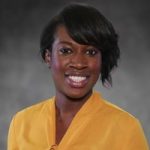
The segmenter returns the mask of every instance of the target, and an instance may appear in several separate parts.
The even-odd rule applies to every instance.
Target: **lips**
[[[88,82],[88,80],[89,76],[83,75],[67,75],[67,77],[66,77],[68,85],[73,88],[81,88],[85,87]]]

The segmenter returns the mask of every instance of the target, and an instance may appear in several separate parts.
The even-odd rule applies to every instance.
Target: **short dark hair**
[[[112,85],[111,70],[118,66],[118,60],[120,56],[120,50],[118,46],[118,36],[115,31],[110,21],[109,21],[95,8],[91,6],[83,4],[70,4],[60,11],[57,15],[52,18],[44,30],[41,36],[41,40],[40,47],[42,57],[45,61],[45,55],[46,49],[52,50],[52,45],[54,41],[54,35],[58,26],[61,25],[65,26],[66,29],[71,38],[75,41],[80,44],[91,45],[97,47],[101,52],[102,58],[101,79],[103,85],[107,84]]]

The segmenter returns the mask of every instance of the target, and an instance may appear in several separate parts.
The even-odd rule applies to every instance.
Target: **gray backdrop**
[[[6,142],[8,129],[12,116],[18,111],[28,106],[38,102],[51,96],[54,94],[54,88],[49,70],[45,64],[43,63],[39,54],[39,39],[41,31],[52,15],[64,5],[71,0],[59,0],[61,1],[53,0],[12,0],[1,0],[0,3],[0,149],[2,150],[6,149]],[[139,119],[144,129],[146,135],[150,142],[150,108],[149,94],[150,92],[150,58],[150,1],[148,0],[92,0],[78,0],[78,2],[87,2],[98,8],[112,22],[120,36],[119,44],[122,53],[119,68],[113,72],[113,87],[109,89],[103,88],[100,82],[97,84],[95,88],[102,93],[105,98],[121,107],[129,112]]]

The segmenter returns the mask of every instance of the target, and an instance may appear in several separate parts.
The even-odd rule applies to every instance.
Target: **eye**
[[[95,56],[98,52],[98,50],[93,48],[89,49],[86,51],[87,56],[88,55],[91,56]]]
[[[63,47],[64,48],[60,48],[59,50],[61,54],[66,55],[71,54],[72,53],[72,49],[71,48],[67,48]]]

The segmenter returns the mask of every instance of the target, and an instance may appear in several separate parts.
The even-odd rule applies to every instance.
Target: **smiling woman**
[[[56,94],[54,97],[25,109],[15,115],[10,126],[8,141],[8,150],[46,150],[50,149],[65,150],[136,150],[148,150],[148,146],[141,127],[137,119],[125,111],[110,103],[103,99],[101,95],[92,89],[100,76],[103,85],[110,84],[111,86],[111,71],[117,66],[120,53],[118,46],[118,37],[111,23],[96,9],[90,6],[81,4],[73,4],[68,6],[67,6],[58,14],[52,18],[46,28],[45,28],[41,37],[41,54],[51,71],[53,79],[55,84]]]
[[[62,101],[62,98],[67,96],[70,99],[77,99],[83,97],[84,97],[84,102],[90,96],[92,92],[92,88],[95,84],[98,79],[100,73],[101,67],[101,54],[99,50],[95,47],[91,45],[83,45],[79,44],[72,39],[68,34],[66,28],[63,26],[59,26],[57,29],[52,47],[52,52],[51,52],[47,49],[46,53],[45,54],[45,60],[48,65],[51,69],[52,75],[53,76],[56,88],[56,96],[57,94],[59,95],[55,97]]]

